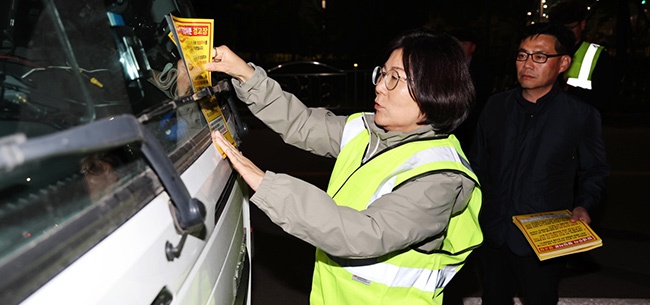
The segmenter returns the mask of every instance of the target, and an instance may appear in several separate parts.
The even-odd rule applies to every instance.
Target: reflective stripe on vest
[[[351,118],[346,124],[344,128],[340,146],[341,150],[346,145],[363,130],[366,130],[365,123],[363,116],[363,113],[359,114],[354,114]]]
[[[389,264],[378,263],[372,265],[356,267],[345,267],[345,269],[356,277],[358,281],[365,282],[375,282],[383,284],[390,287],[404,287],[402,288],[414,287],[420,290],[434,293],[437,289],[445,287],[456,274],[459,266],[446,266],[439,270],[422,269],[401,267]],[[390,283],[387,279],[391,279]]]
[[[571,65],[566,74],[567,80],[567,84],[576,87],[587,89],[592,89],[591,82],[592,74],[597,62],[598,58],[604,47],[593,43],[583,42],[575,54]]]
[[[443,288],[457,272],[457,266],[446,266],[440,270],[435,270],[420,268],[414,268],[402,267],[391,264],[383,263],[378,263],[362,266],[355,266],[343,267],[349,272],[355,276],[360,282],[370,281],[380,283],[390,287],[414,287],[421,290],[433,293],[437,289]],[[426,149],[416,153],[389,175],[390,178],[381,185],[373,195],[366,206],[366,209],[377,199],[385,194],[392,192],[396,184],[399,175],[410,170],[432,162],[454,162],[461,163],[470,172],[472,172],[468,162],[458,154],[454,148],[446,146],[439,146]]]
[[[390,193],[393,189],[398,175],[411,169],[433,162],[441,162],[445,161],[450,162],[460,162],[469,172],[473,172],[468,161],[461,157],[455,149],[447,146],[440,146],[438,147],[432,147],[416,153],[399,167],[391,174],[391,178],[383,183],[369,201],[367,207],[378,198],[387,193]]]

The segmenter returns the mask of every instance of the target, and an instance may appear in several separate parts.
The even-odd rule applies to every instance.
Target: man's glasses
[[[538,63],[546,63],[549,57],[550,58],[566,55],[564,54],[555,54],[533,53],[528,53],[523,51],[519,51],[516,56],[516,60],[519,61],[526,61],[530,55],[533,62]]]
[[[390,70],[386,72],[382,72],[380,65],[374,68],[372,75],[372,82],[375,86],[384,78],[386,88],[389,90],[395,89],[398,84],[400,80],[405,81],[408,79],[405,77],[401,77],[396,70]]]

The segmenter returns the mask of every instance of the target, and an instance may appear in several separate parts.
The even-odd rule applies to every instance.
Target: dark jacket
[[[519,88],[492,96],[487,103],[479,120],[470,157],[472,166],[483,186],[483,205],[480,220],[487,244],[494,246],[508,245],[517,255],[529,255],[533,252],[522,234],[511,221],[514,215],[565,209],[571,210],[578,205],[590,210],[599,203],[609,169],[606,162],[600,115],[595,108],[567,94],[556,84],[550,92],[535,103],[525,101]]]

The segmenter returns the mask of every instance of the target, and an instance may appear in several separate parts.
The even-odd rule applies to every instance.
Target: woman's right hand
[[[233,52],[226,46],[223,45],[218,47],[213,48],[212,61],[205,64],[204,69],[208,71],[225,73],[237,79],[241,82],[245,82],[252,77],[255,69],[250,66],[242,59]]]
[[[256,191],[264,178],[265,172],[255,165],[251,160],[247,158],[224,137],[219,130],[212,131],[212,139],[219,147],[229,159],[234,169],[238,172],[253,191]]]

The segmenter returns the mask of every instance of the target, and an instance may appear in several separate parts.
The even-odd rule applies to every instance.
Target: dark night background
[[[514,37],[517,31],[528,23],[540,21],[540,1],[528,0],[476,0],[456,1],[406,0],[402,1],[370,0],[339,1],[326,0],[324,9],[322,0],[192,0],[193,5],[198,17],[215,19],[215,45],[227,45],[245,59],[267,68],[283,63],[301,60],[314,60],[345,70],[353,68],[353,64],[358,64],[358,69],[371,69],[377,64],[376,59],[381,48],[392,38],[404,30],[416,27],[425,27],[438,32],[451,32],[461,29],[470,29],[478,40],[477,57],[490,64],[493,78],[492,92],[499,92],[514,85],[512,55],[514,51]],[[650,109],[649,73],[650,41],[648,6],[644,0],[588,0],[591,7],[586,33],[586,40],[606,46],[621,71],[617,87],[624,100],[618,101],[612,111],[617,112],[633,112]],[[552,5],[556,0],[547,0],[545,4]]]

